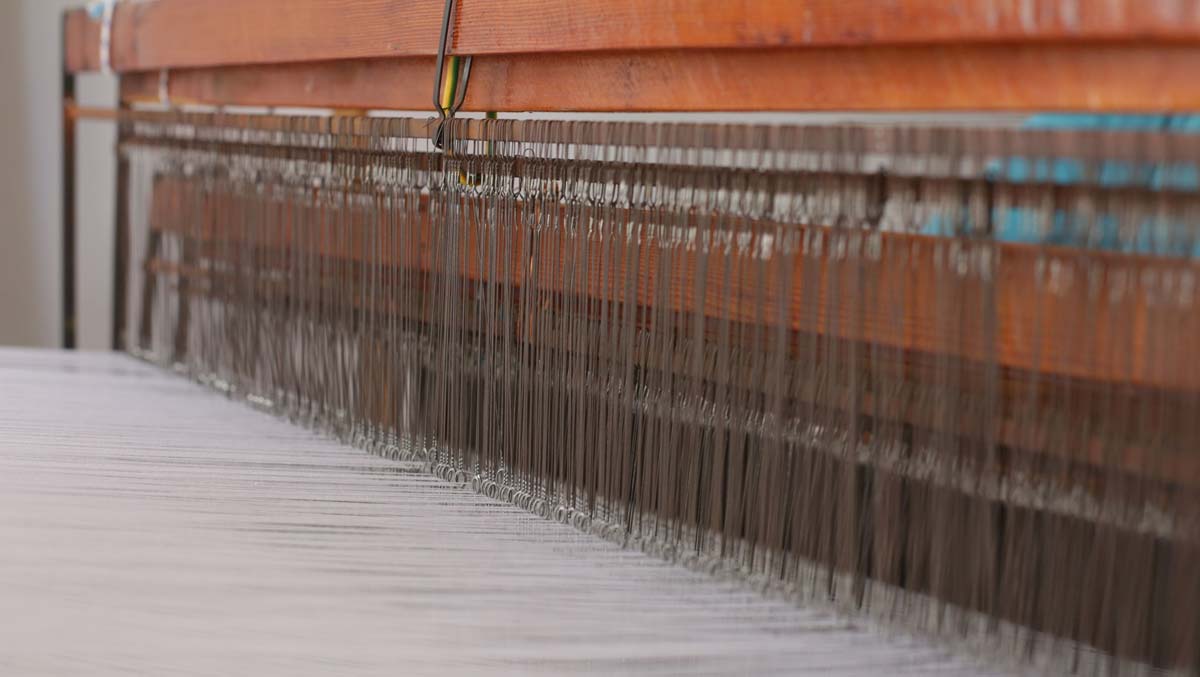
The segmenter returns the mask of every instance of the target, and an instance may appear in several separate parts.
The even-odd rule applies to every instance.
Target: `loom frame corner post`
[[[129,200],[129,161],[122,146],[129,136],[128,125],[122,121],[118,121],[116,128],[116,160],[113,249],[111,335],[111,349],[115,351],[125,351],[129,345],[126,337],[128,312],[127,301],[129,272],[128,267],[131,242],[128,204]],[[120,99],[120,76],[117,75],[118,110],[126,110],[129,106]]]
[[[129,166],[121,145],[128,136],[128,125],[121,122],[120,112],[131,108],[121,89],[122,75],[107,64],[102,54],[96,63],[87,54],[88,46],[98,40],[103,43],[100,26],[87,9],[67,7],[60,15],[61,173],[61,246],[60,339],[63,349],[78,348],[79,332],[78,307],[78,219],[77,215],[78,123],[85,119],[117,121],[113,254],[111,330],[109,340],[111,350],[122,351],[127,349],[127,306],[129,243],[128,202]],[[117,94],[116,110],[80,106],[77,88],[79,73],[99,72],[115,75]]]
[[[61,346],[66,349],[76,349],[77,316],[75,287],[76,279],[76,199],[75,180],[76,158],[76,75],[68,63],[69,34],[68,30],[70,10],[61,13],[60,26],[60,66],[62,133],[61,144],[61,258]]]

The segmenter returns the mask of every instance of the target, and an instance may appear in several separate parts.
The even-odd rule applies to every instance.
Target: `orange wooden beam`
[[[965,111],[1094,110],[1158,112],[1200,110],[1200,44],[1111,44],[1039,45],[1022,44],[789,48],[712,51],[678,50],[504,55],[475,58],[465,108],[477,111],[676,111],[917,110]],[[398,58],[177,70],[169,74],[169,93],[173,103],[230,104],[412,110],[430,109],[433,57]],[[159,81],[157,72],[123,76],[122,99],[127,102],[158,101]]]
[[[572,0],[459,0],[452,48],[458,53],[476,55],[624,50],[774,48],[919,44],[1026,43],[1116,41],[1200,41],[1200,4],[1187,0],[977,0],[962,2],[939,0]],[[117,4],[113,24],[112,65],[117,71],[406,56],[428,56],[436,54],[443,0],[150,0]],[[71,72],[98,69],[99,22],[82,10],[68,12],[66,64]]]

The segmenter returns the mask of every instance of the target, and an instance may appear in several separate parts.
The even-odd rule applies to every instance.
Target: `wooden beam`
[[[808,48],[846,46],[1123,41],[1200,41],[1200,3],[1184,0],[1024,0],[714,0],[460,0],[456,15],[453,48],[456,53],[480,55],[615,50]],[[151,0],[118,4],[113,23],[112,64],[117,71],[407,56],[435,55],[444,0]],[[80,9],[67,14],[66,64],[72,72],[98,69],[99,22]]]
[[[475,58],[465,109],[477,111],[712,111],[883,110],[966,111],[1090,110],[1159,112],[1200,110],[1200,44],[1121,44],[1042,45],[1014,44],[753,49],[729,51],[592,52],[551,55],[506,55]],[[227,104],[413,110],[430,109],[433,57],[398,58],[177,70],[170,73],[169,90],[173,103]],[[158,73],[136,73],[122,77],[122,99],[127,102],[158,101]]]

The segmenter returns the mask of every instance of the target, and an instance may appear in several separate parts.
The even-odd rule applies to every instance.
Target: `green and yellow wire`
[[[460,57],[456,55],[449,55],[447,70],[440,97],[440,104],[445,115],[449,118],[456,94],[460,73]],[[468,185],[477,186],[480,182],[477,176],[469,176],[460,168],[459,175],[459,181],[461,185]],[[487,119],[498,119],[498,114],[494,111],[489,111],[485,114]],[[491,155],[493,151],[493,142],[488,141],[486,154]],[[451,152],[447,143],[447,153]]]

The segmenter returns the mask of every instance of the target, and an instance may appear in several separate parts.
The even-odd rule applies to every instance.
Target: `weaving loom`
[[[1197,673],[1200,663],[1200,323],[1200,136],[1165,130],[1104,131],[879,121],[834,124],[473,117],[461,111],[1043,111],[1183,113],[1200,109],[1200,4],[1188,1],[892,3],[571,2],[386,2],[157,0],[103,5],[65,15],[65,344],[74,341],[72,120],[108,116],[119,125],[115,347],[292,423],[246,414],[247,435],[326,435],[373,453],[353,462],[407,470],[397,510],[447,511],[453,527],[496,537],[529,523],[526,541],[568,539],[576,550],[546,556],[521,565],[549,580],[583,566],[579,587],[613,585],[611,604],[645,602],[668,649],[621,650],[620,620],[592,588],[591,644],[549,627],[507,640],[493,628],[462,664],[468,670],[731,673],[842,669],[848,672],[1017,670],[1116,674]],[[72,99],[74,72],[111,68],[121,73],[119,112],[80,108]],[[229,408],[198,389],[119,360],[159,388],[191,393],[180,411]],[[696,602],[685,610],[653,608],[655,586],[676,580]],[[502,606],[515,574],[466,568],[470,584],[493,590]],[[236,111],[235,106],[326,107],[335,113]],[[442,657],[417,651],[412,670],[433,670]],[[180,433],[191,460],[209,453]],[[661,581],[623,588],[624,575]]]

